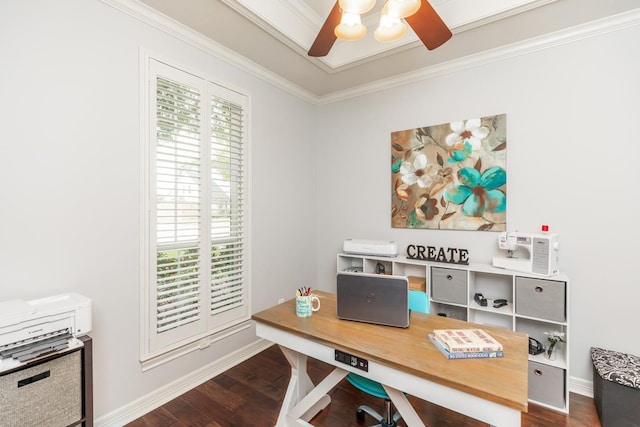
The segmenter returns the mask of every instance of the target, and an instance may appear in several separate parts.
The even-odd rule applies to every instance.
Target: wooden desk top
[[[528,411],[528,340],[527,335],[485,325],[480,325],[440,316],[411,312],[410,327],[403,329],[338,319],[336,315],[336,294],[319,291],[313,291],[321,299],[321,308],[310,317],[302,318],[295,316],[295,298],[253,315],[253,320],[315,341],[326,345],[412,374],[524,412]],[[434,329],[452,329],[480,327],[497,339],[504,346],[504,358],[449,360],[427,339]]]

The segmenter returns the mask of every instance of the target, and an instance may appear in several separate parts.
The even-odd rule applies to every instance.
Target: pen
[[[311,287],[301,286],[303,287],[298,288],[297,292],[296,290],[296,295],[299,296],[307,296],[311,295]]]

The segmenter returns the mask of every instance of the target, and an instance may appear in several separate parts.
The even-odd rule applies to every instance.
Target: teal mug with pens
[[[314,311],[318,311],[320,308],[320,302],[319,298],[311,293],[311,288],[303,288],[298,289],[296,293],[296,315],[299,317],[307,317],[311,316]]]

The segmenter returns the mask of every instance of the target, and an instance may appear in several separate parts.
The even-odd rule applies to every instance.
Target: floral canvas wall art
[[[494,231],[505,231],[507,199],[506,182],[506,114],[490,116],[395,132],[391,133],[392,228],[404,228]]]

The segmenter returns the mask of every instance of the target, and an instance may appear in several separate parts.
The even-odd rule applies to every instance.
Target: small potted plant
[[[555,360],[555,355],[554,350],[556,346],[559,342],[565,342],[565,333],[558,331],[548,331],[544,333],[547,335],[547,339],[548,345],[545,351],[545,357],[550,360]]]

